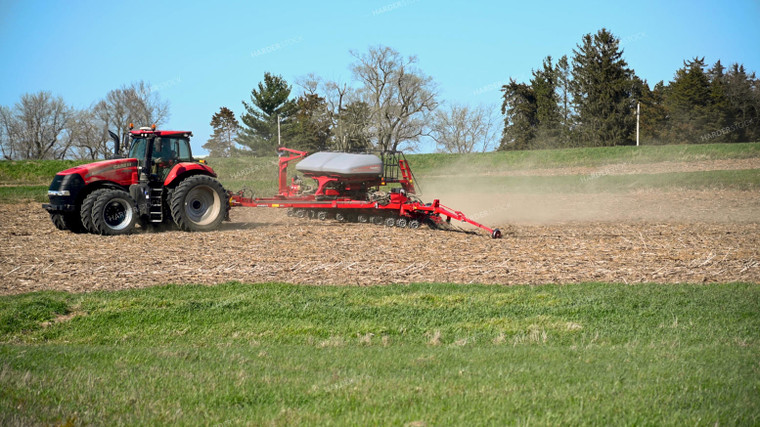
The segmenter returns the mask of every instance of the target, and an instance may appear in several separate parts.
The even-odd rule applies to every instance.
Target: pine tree
[[[670,83],[666,92],[665,102],[670,116],[669,125],[669,134],[671,142],[698,142],[706,140],[714,128],[709,124],[710,118],[710,100],[711,89],[708,77],[704,70],[705,65],[704,58],[695,58],[690,61],[684,61],[684,67],[676,71],[675,80]]]
[[[641,112],[640,119],[640,141],[642,145],[664,144],[668,143],[666,133],[668,118],[668,113],[664,103],[664,84],[661,80],[651,89],[646,81],[642,81],[639,77],[634,76],[634,89],[633,91],[635,100],[640,103]]]
[[[296,111],[295,101],[289,100],[291,88],[281,76],[275,76],[267,72],[264,77],[264,81],[258,84],[258,89],[254,88],[251,92],[251,105],[243,101],[246,112],[240,117],[243,124],[238,135],[237,142],[246,147],[255,155],[266,155],[274,153],[278,145],[277,135],[278,117],[281,123],[281,134],[288,134],[289,119]]]
[[[509,83],[501,87],[504,93],[501,111],[505,117],[504,122],[504,129],[499,150],[520,149],[531,149],[536,135],[536,128],[538,123],[537,116],[537,106],[536,95],[532,87],[524,83],[517,83],[514,79],[510,79]]]
[[[571,84],[571,68],[566,55],[563,55],[556,64],[557,90],[557,94],[559,102],[560,128],[560,145],[565,147],[570,145],[571,141],[570,136],[573,125],[572,120],[572,95],[570,86]]]
[[[632,109],[633,102],[631,97],[633,72],[622,57],[623,52],[619,47],[619,40],[607,30],[603,28],[594,35],[586,34],[574,54],[571,86],[575,108],[579,142],[583,145],[602,146],[625,144],[630,142],[635,128],[635,119]]]
[[[552,59],[550,55],[544,59],[542,69],[533,71],[533,78],[531,81],[531,86],[536,99],[536,142],[532,144],[532,148],[552,148],[559,145],[561,115],[560,112],[559,99],[557,92],[557,71],[552,64]]]
[[[306,151],[317,151],[327,149],[331,132],[330,128],[331,122],[325,99],[315,94],[307,94],[298,98],[295,103],[295,113],[292,117],[288,127],[287,140],[288,138],[288,146]]]
[[[214,130],[212,135],[203,148],[209,151],[209,156],[214,157],[229,157],[234,148],[236,137],[240,126],[232,111],[225,107],[221,107],[219,111],[213,115],[210,124]]]
[[[754,72],[748,74],[743,65],[733,64],[725,76],[727,98],[731,116],[734,122],[730,124],[734,130],[731,132],[737,141],[760,141],[760,82],[756,77]]]
[[[724,68],[719,59],[707,72],[710,88],[709,101],[708,105],[709,117],[707,124],[708,129],[722,129],[732,124],[734,122],[726,93]],[[736,141],[738,133],[720,135],[720,142]],[[700,137],[700,140],[704,138]]]

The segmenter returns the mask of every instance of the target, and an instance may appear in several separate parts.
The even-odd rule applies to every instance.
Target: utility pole
[[[278,113],[277,117],[277,121],[278,139],[278,147],[280,147],[282,146],[281,142],[280,123],[280,116]],[[638,144],[638,136],[637,138],[637,146]]]
[[[640,111],[640,102],[638,102],[637,104],[637,108],[636,127],[636,145],[638,148],[639,144],[639,131]]]

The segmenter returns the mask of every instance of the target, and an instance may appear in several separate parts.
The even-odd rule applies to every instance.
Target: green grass
[[[749,158],[760,157],[760,143],[753,143],[687,145],[635,146],[600,147],[596,148],[578,148],[547,150],[513,151],[488,153],[456,154],[417,154],[407,156],[415,173],[420,175],[450,173],[485,173],[512,170],[543,168],[576,167],[597,167],[614,164],[628,163],[632,164],[653,163],[665,161],[690,161]]]
[[[278,168],[277,157],[238,157],[234,158],[214,158],[208,159],[208,164],[214,169],[225,188],[235,191],[245,189],[252,192],[258,197],[270,196],[276,194],[278,190],[277,184]],[[290,170],[291,175],[295,172],[295,168],[291,167]]]
[[[48,185],[20,185],[16,186],[0,186],[0,203],[38,202],[48,202],[47,189],[48,191]]]
[[[170,285],[139,290],[77,294],[50,292],[0,297],[0,424],[46,424],[287,424],[398,425],[418,421],[427,425],[538,424],[757,425],[760,421],[760,288],[757,284],[693,285],[648,285],[594,284],[558,286],[398,285],[379,287],[317,287],[276,284],[250,285],[233,283],[211,287]]]
[[[61,171],[82,164],[90,162],[88,161],[66,160],[60,160],[12,161],[2,160],[0,163],[0,184],[5,185],[43,185],[48,186],[52,180],[55,174]]]

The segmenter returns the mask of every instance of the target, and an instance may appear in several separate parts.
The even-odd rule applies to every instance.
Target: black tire
[[[326,220],[328,216],[328,213],[325,211],[320,211],[316,213],[316,218],[322,221]]]
[[[393,217],[389,217],[384,220],[384,222],[386,227],[394,227],[396,223],[396,221]]]
[[[85,197],[81,206],[79,214],[81,222],[85,231],[92,233],[99,233],[93,223],[92,216],[92,211],[94,204],[98,197],[104,193],[108,189],[98,189],[93,191]]]
[[[346,222],[347,220],[347,216],[340,212],[336,212],[335,215],[335,217],[336,221],[341,222]]]
[[[63,214],[57,213],[50,213],[50,218],[54,225],[58,230],[62,230],[65,231],[69,229],[65,222],[64,223]]]
[[[357,217],[357,221],[360,223],[368,223],[369,221],[369,217],[365,214],[361,214],[360,212]]]
[[[171,200],[171,213],[175,223],[182,231],[209,231],[217,229],[224,219],[226,212],[226,193],[222,185],[215,178],[204,175],[194,175],[184,180],[176,187]]]
[[[95,228],[100,235],[119,235],[133,233],[138,215],[137,209],[134,201],[130,195],[125,190],[107,189],[98,196],[93,205],[92,212],[92,221]]]
[[[409,221],[408,226],[411,229],[417,229],[420,227],[420,223],[417,219],[413,219]]]
[[[407,227],[408,223],[408,221],[406,218],[402,217],[401,217],[396,220],[396,226],[399,228],[403,228]]]
[[[77,212],[73,212],[69,213],[50,213],[51,220],[57,229],[62,230],[67,230],[71,231],[75,233],[80,233],[84,231],[84,227],[83,227],[78,215]]]

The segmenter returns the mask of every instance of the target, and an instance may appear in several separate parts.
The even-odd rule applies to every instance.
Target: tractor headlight
[[[56,196],[61,197],[66,196],[70,196],[70,191],[68,190],[48,190],[48,196]]]

